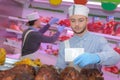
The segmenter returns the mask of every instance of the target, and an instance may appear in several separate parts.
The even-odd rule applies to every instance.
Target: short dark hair
[[[33,21],[29,21],[27,24],[30,26],[33,26],[35,22],[36,21],[38,20],[31,20]]]

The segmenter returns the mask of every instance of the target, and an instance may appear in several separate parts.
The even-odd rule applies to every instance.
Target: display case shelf
[[[28,20],[23,18],[14,17],[12,16],[8,16],[8,19],[13,20],[19,21],[28,22]]]
[[[97,35],[102,36],[106,38],[111,41],[114,41],[119,43],[120,41],[120,37],[118,36],[114,36],[112,35],[99,33],[91,32],[92,33]]]
[[[18,31],[13,29],[7,28],[6,31],[8,32],[12,32],[18,34],[22,34],[23,32],[22,31]]]
[[[19,41],[14,40],[10,39],[7,38],[5,42],[4,40],[4,44],[7,45],[17,48],[19,48],[20,50],[21,46],[21,42]]]
[[[119,43],[120,41],[120,37],[119,36],[115,36],[107,34],[100,33],[92,32],[90,32],[97,35],[102,36],[111,41],[114,41]],[[72,29],[67,27],[64,29],[69,30],[71,31]]]
[[[117,41],[115,42],[120,42],[120,37],[119,36],[115,36],[107,34],[98,33],[94,32],[90,32],[97,35],[102,36],[108,39],[108,40]],[[21,31],[19,31],[7,28],[6,31],[11,32],[22,35],[23,32]],[[71,28],[65,27],[65,30],[70,30],[71,32]],[[49,28],[55,30],[57,29],[54,28]],[[42,24],[43,24],[43,23],[42,22]],[[45,24],[44,23],[44,25],[45,25]]]

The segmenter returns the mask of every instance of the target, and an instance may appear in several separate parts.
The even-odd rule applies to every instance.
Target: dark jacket
[[[35,30],[34,30],[28,34],[24,43],[24,47],[22,43],[22,56],[27,55],[33,53],[39,49],[41,42],[50,43],[51,43],[55,42],[58,38],[60,34],[60,32],[56,32],[53,36],[49,37],[50,36],[45,36],[44,33],[49,29],[50,25],[48,24],[46,25],[41,29],[37,31]],[[25,35],[27,31],[32,30],[32,28],[28,28],[27,30],[23,32],[22,38],[22,42],[23,42]]]

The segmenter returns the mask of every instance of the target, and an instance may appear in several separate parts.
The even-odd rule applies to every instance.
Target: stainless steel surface
[[[6,70],[11,68],[14,67],[14,63],[20,60],[16,59],[6,58],[4,65],[2,65],[0,66],[0,70]]]

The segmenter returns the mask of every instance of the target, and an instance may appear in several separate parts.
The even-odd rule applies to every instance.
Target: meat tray
[[[18,59],[6,58],[4,65],[2,65],[0,66],[0,70],[6,70],[12,68],[14,65],[13,64],[18,61],[20,61]]]

